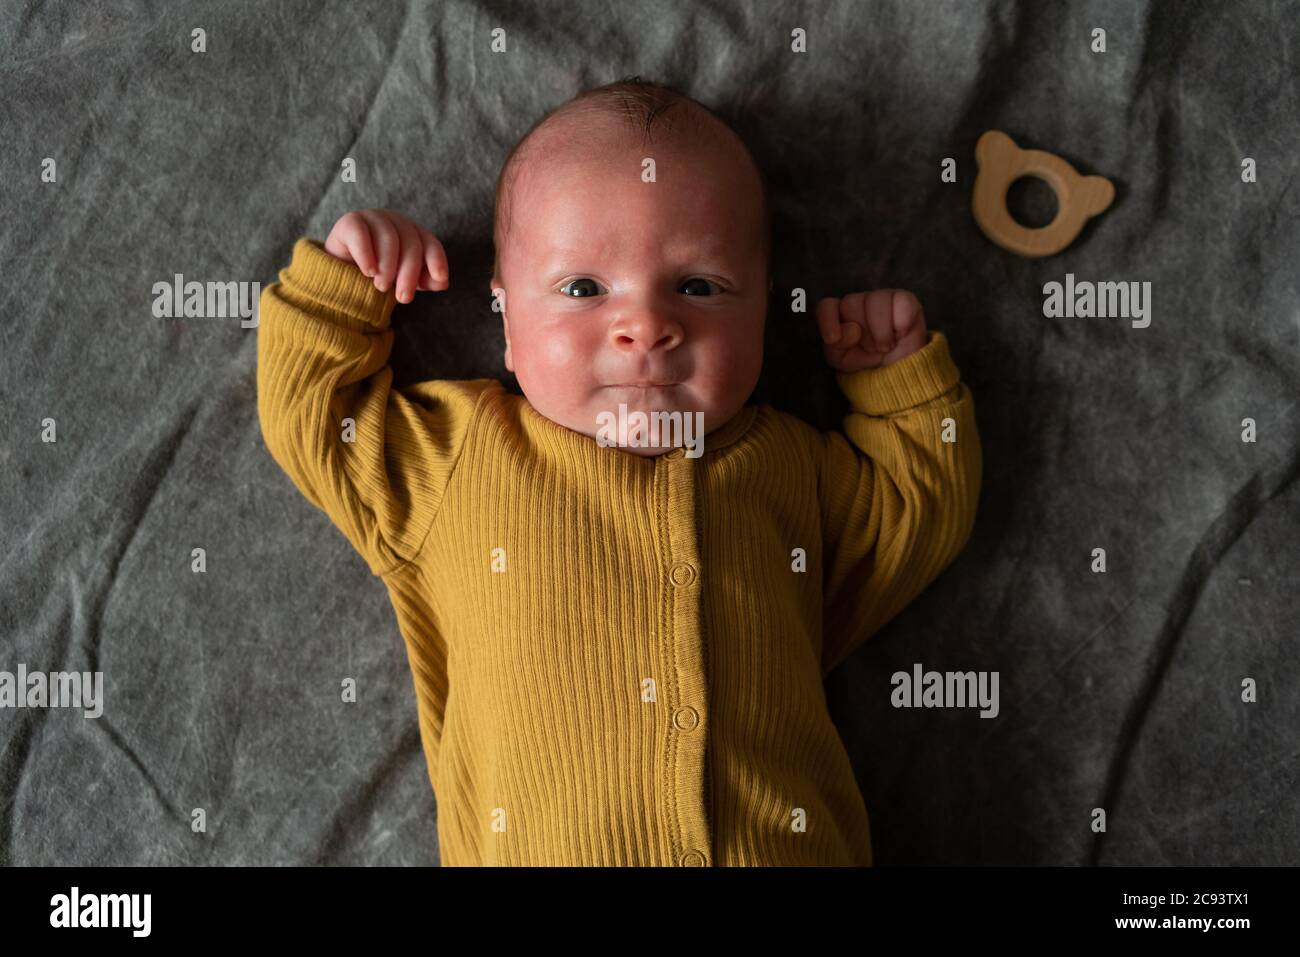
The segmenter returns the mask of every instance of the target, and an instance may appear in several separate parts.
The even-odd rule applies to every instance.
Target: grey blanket
[[[778,263],[764,378],[755,397],[831,430],[848,408],[821,353],[812,315],[790,311],[791,288],[815,298],[886,286],[916,290],[974,393],[986,467],[980,514],[969,547],[919,598],[830,677],[826,693],[868,803],[878,863],[1300,864],[1298,629],[1300,625],[1300,281],[1300,20],[1295,3],[1042,2],[538,3],[14,3],[0,5],[0,212],[0,672],[88,672],[102,675],[101,715],[70,707],[0,708],[0,862],[16,864],[437,864],[436,807],[419,744],[412,679],[385,591],[326,518],[299,495],[262,446],[255,407],[256,329],[237,318],[165,317],[178,282],[272,283],[299,235],[321,238],[344,211],[372,205],[399,209],[430,227],[448,247],[453,288],[397,308],[396,379],[508,377],[489,291],[492,187],[506,150],[539,114],[585,87],[633,74],[677,85],[728,117],[748,140],[774,186]],[[992,245],[971,219],[975,141],[993,127],[1116,183],[1117,200],[1062,254],[1032,261]],[[999,711],[894,707],[893,674],[923,670],[997,673]],[[1044,285],[1073,281],[1150,282],[1150,322],[1044,315]],[[1035,225],[1051,217],[1051,198],[1016,187],[1012,210]]]

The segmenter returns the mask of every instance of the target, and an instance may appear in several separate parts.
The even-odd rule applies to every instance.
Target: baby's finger
[[[815,311],[816,320],[823,343],[830,345],[838,342],[841,333],[840,312],[840,299],[832,297],[825,297],[818,302]]]
[[[866,293],[857,292],[846,295],[840,302],[840,320],[846,326],[854,326],[858,327],[853,340],[854,344],[860,343],[867,348],[871,347],[870,333],[866,324],[865,307]],[[847,328],[843,331],[847,334]]]
[[[357,212],[346,213],[337,221],[324,242],[325,251],[336,258],[355,265],[365,271],[363,257],[370,248],[369,231],[364,218]]]
[[[450,285],[441,278],[434,275],[430,270],[429,258],[426,250],[426,255],[421,270],[421,276],[419,286],[420,290],[435,291],[441,291],[446,289]]]
[[[842,343],[834,345],[828,344],[824,345],[824,352],[827,362],[838,371],[849,373],[856,372],[866,368],[879,366],[883,354],[864,350],[860,344],[856,345],[846,346]],[[856,328],[855,324],[845,328]]]
[[[444,247],[440,241],[429,231],[417,225],[417,229],[423,242],[425,275],[429,277],[432,283],[424,288],[432,289],[445,289],[449,284],[449,267]]]
[[[413,299],[424,267],[423,246],[416,226],[408,220],[403,219],[396,221],[401,243],[399,272],[394,287],[397,299],[405,304]]]
[[[892,351],[896,345],[893,316],[894,289],[882,289],[873,291],[867,294],[865,303],[866,321],[871,337],[875,344],[875,350],[884,353]]]
[[[378,254],[376,270],[373,277],[376,288],[382,292],[387,291],[394,281],[399,263],[400,241],[397,230],[392,221],[378,211],[366,211],[364,215],[368,225]]]
[[[896,338],[900,337],[900,332],[905,333],[915,327],[918,315],[923,321],[923,309],[919,300],[915,294],[909,290],[896,290],[893,302],[893,324]]]
[[[365,218],[358,216],[354,227],[349,230],[347,241],[349,252],[354,262],[367,277],[373,276],[377,269],[377,255],[374,242],[368,222]]]

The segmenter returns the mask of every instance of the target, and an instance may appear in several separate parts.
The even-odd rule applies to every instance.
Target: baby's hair
[[[509,200],[523,155],[523,147],[543,124],[558,116],[588,111],[625,117],[630,130],[642,133],[643,143],[648,143],[658,128],[670,135],[681,131],[680,121],[694,133],[715,137],[719,129],[705,117],[712,117],[739,142],[757,173],[761,184],[763,215],[762,221],[764,254],[770,269],[772,242],[772,221],[767,178],[743,139],[728,122],[711,109],[675,87],[629,75],[620,80],[585,90],[548,111],[534,123],[514,145],[503,163],[497,180],[494,207],[494,276],[499,276],[500,256],[509,227]]]

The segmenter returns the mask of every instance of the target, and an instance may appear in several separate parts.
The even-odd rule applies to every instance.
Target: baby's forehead
[[[580,119],[547,131],[522,151],[507,187],[511,203],[523,195],[544,199],[573,189],[596,188],[602,179],[615,180],[623,176],[634,182],[655,181],[695,187],[729,190],[746,180],[744,167],[750,162],[746,154],[715,135],[691,137],[686,133],[648,138],[610,123],[608,119],[594,128],[585,128]]]
[[[764,220],[767,202],[761,174],[744,143],[727,125],[713,115],[679,116],[672,124],[655,121],[649,130],[636,128],[625,116],[581,110],[559,117],[554,115],[534,129],[515,151],[502,176],[494,237],[499,251],[515,245],[516,235],[527,232],[535,241],[549,230],[553,215],[563,219],[583,204],[579,202],[565,210],[574,197],[623,203],[628,200],[625,186],[643,182],[647,159],[653,159],[655,181],[671,189],[676,197],[701,216],[692,216],[692,228],[698,233],[702,221],[729,220],[719,230],[728,233],[746,218],[734,219],[741,209],[753,211],[757,230],[766,247]]]

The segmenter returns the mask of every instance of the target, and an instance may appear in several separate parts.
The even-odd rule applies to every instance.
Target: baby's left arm
[[[886,289],[820,301],[816,311],[828,361],[839,372],[838,383],[852,404],[842,432],[826,432],[821,483],[824,568],[822,674],[827,674],[861,643],[900,612],[956,557],[971,535],[982,478],[982,456],[970,390],[961,382],[943,333],[927,330],[919,301],[908,291]]]

